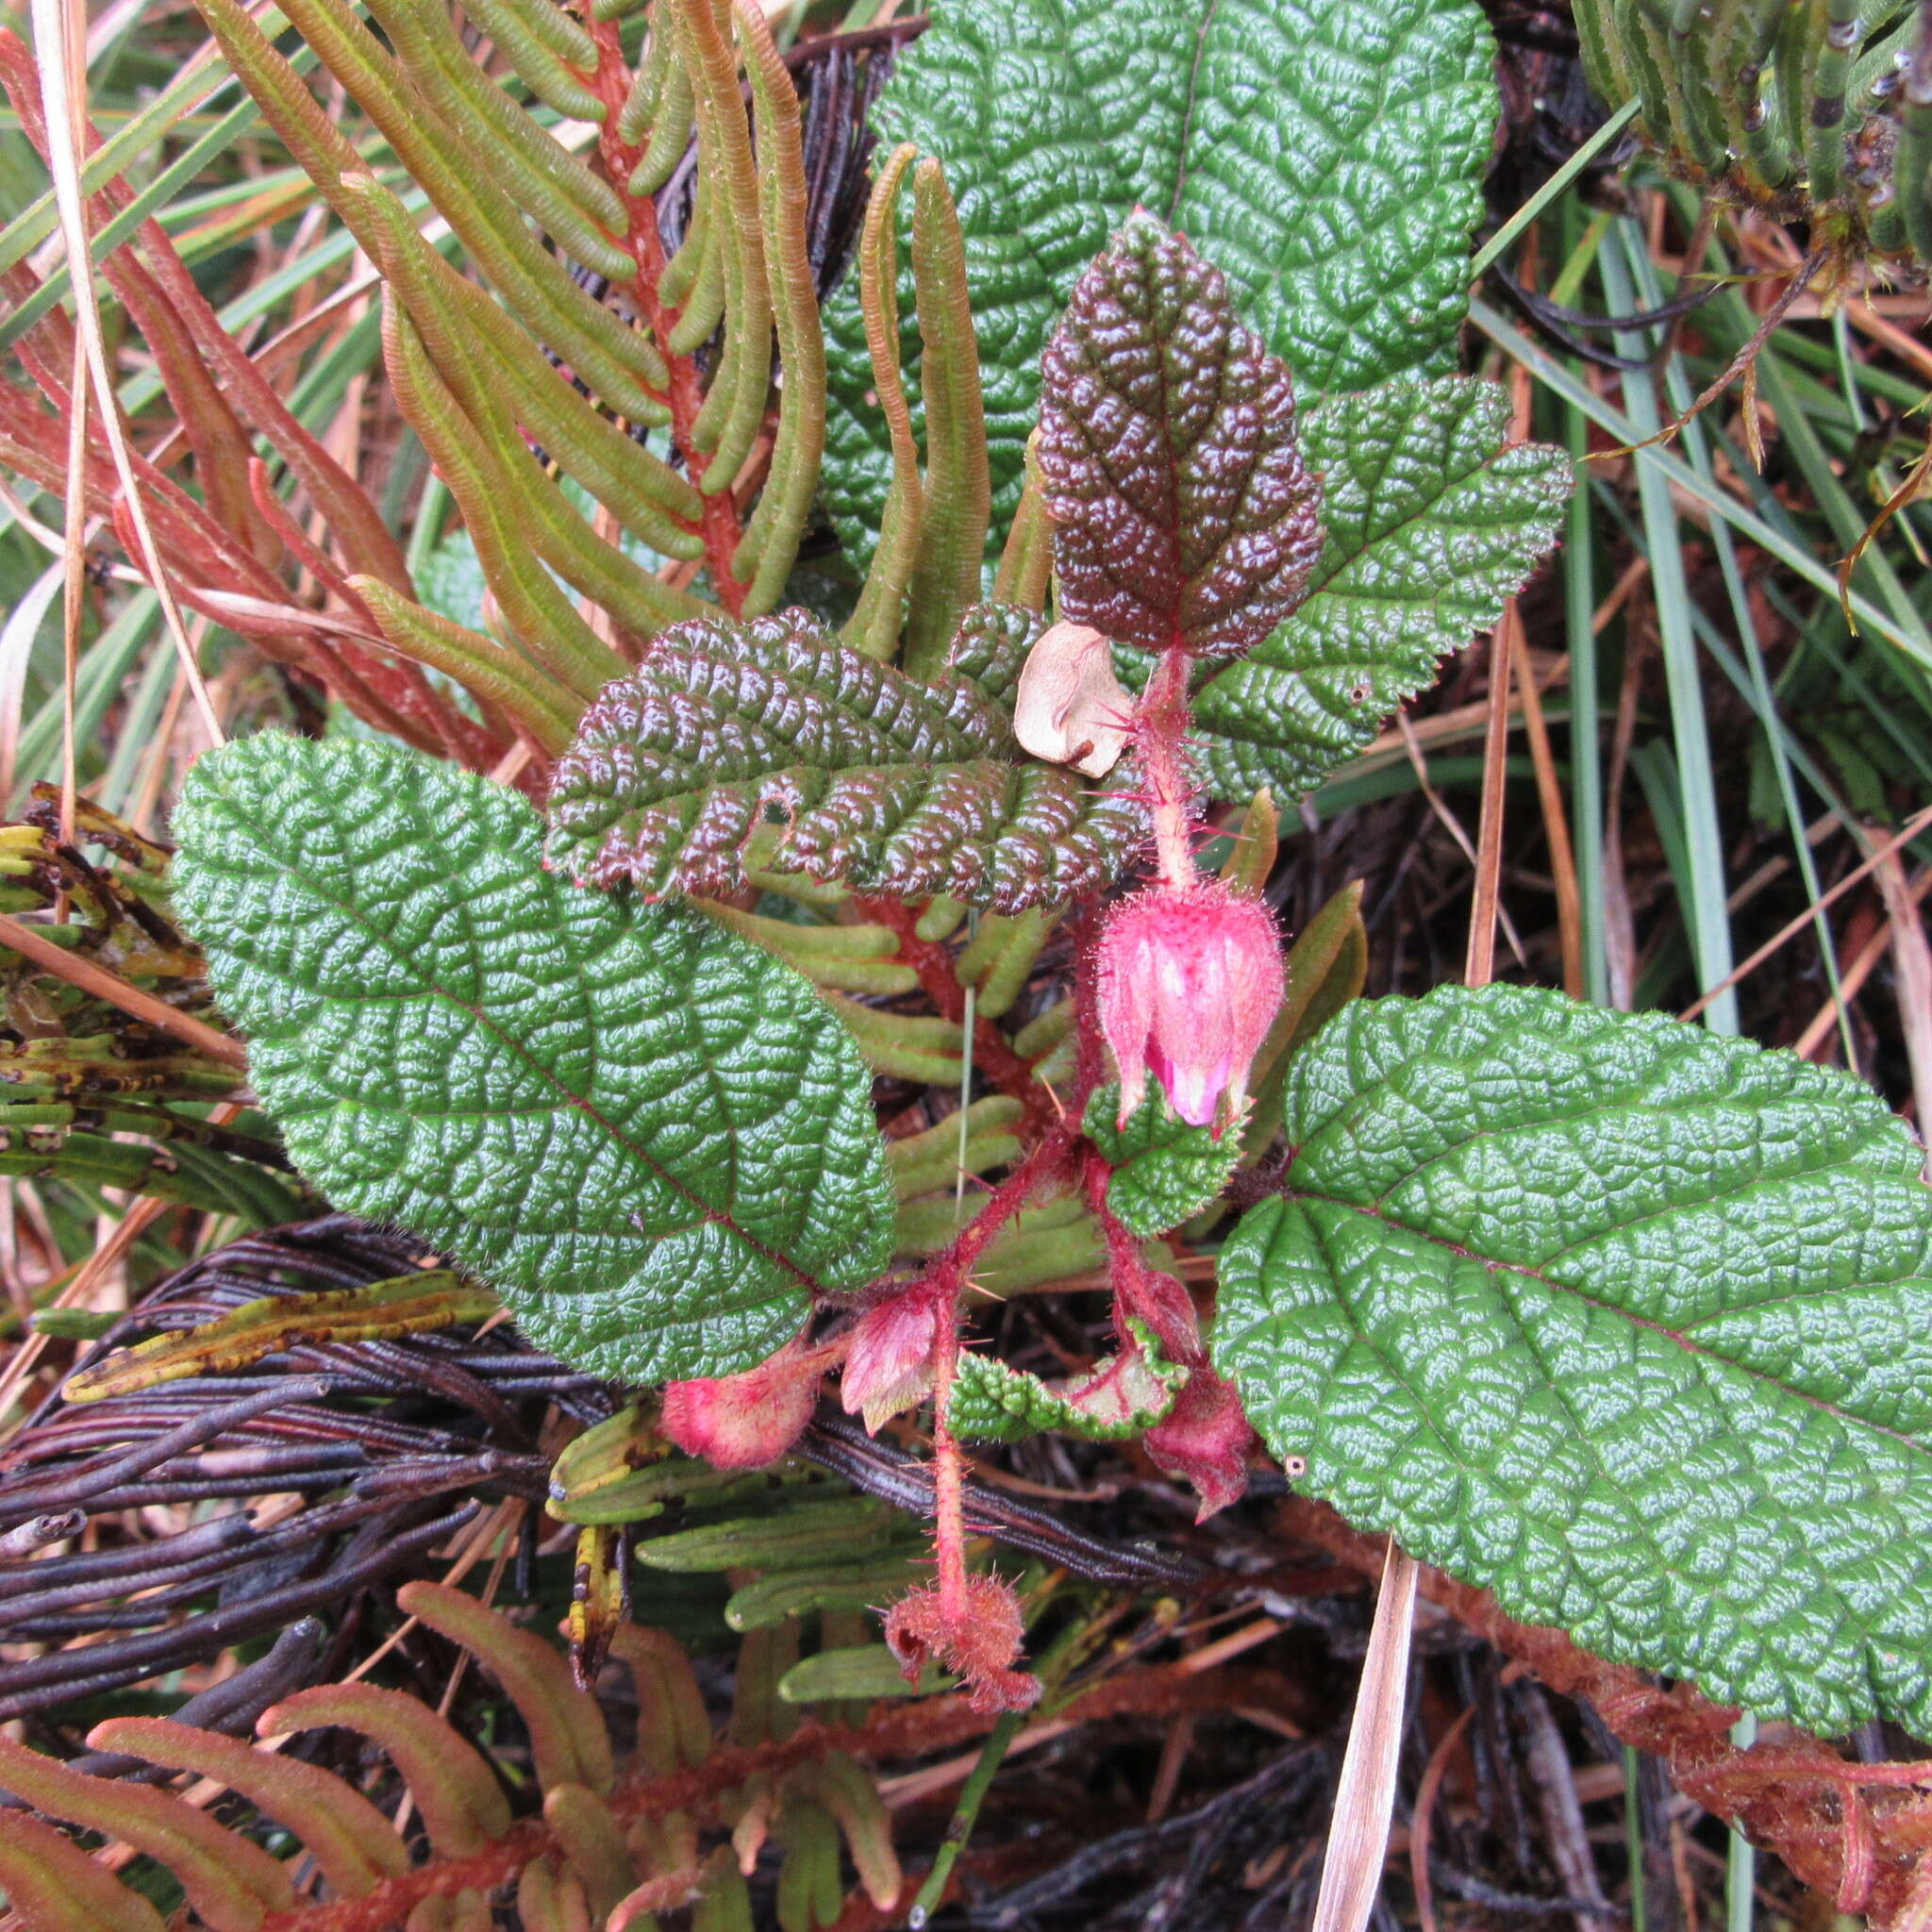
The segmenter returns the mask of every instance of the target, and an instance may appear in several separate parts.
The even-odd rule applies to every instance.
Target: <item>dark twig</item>
[[[220,1433],[278,1407],[321,1397],[328,1388],[321,1381],[291,1381],[276,1384],[189,1418],[169,1431],[90,1468],[59,1477],[21,1485],[0,1497],[0,1516],[14,1524],[46,1509],[69,1509],[80,1503],[110,1491],[181,1451],[197,1446]]]
[[[224,1680],[190,1697],[170,1714],[175,1722],[235,1737],[249,1737],[261,1711],[310,1681],[320,1660],[325,1628],[319,1618],[302,1617],[279,1633],[269,1652]],[[175,1774],[171,1769],[127,1754],[90,1752],[66,1760],[72,1770],[101,1777],[125,1777],[137,1782],[164,1783]],[[20,1801],[0,1792],[0,1807],[19,1807]]]
[[[11,1663],[0,1670],[0,1722],[127,1686],[158,1672],[213,1657],[226,1645],[340,1603],[363,1587],[390,1574],[473,1520],[481,1505],[470,1501],[456,1510],[405,1529],[388,1528],[321,1575],[266,1591],[199,1616],[187,1624]]]
[[[1127,1587],[1197,1588],[1219,1574],[1198,1560],[1144,1544],[1094,1539],[1069,1528],[1056,1517],[967,1480],[964,1500],[969,1527],[1008,1546],[1041,1557],[1090,1580]],[[867,1492],[909,1512],[931,1515],[935,1490],[930,1466],[866,1435],[858,1423],[824,1406],[796,1446],[798,1453]]]

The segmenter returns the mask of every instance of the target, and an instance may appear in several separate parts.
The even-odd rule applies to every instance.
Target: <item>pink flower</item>
[[[1241,1112],[1250,1067],[1283,1000],[1285,980],[1278,927],[1265,904],[1212,879],[1181,889],[1159,884],[1116,905],[1108,914],[1096,948],[1100,1024],[1120,1069],[1122,1124],[1141,1103],[1150,1066],[1179,1117],[1192,1124],[1224,1126]]]

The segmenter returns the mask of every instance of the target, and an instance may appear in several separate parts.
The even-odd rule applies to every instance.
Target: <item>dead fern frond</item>
[[[835,1919],[844,1895],[839,1851],[841,1834],[867,1897],[882,1911],[897,1899],[902,1878],[876,1786],[824,1726],[790,1727],[797,1713],[769,1706],[758,1741],[718,1748],[686,1653],[666,1633],[626,1625],[611,1647],[632,1680],[640,1715],[637,1749],[621,1768],[599,1703],[575,1684],[561,1653],[453,1586],[416,1582],[399,1594],[412,1617],[457,1642],[491,1674],[525,1724],[537,1808],[514,1815],[496,1766],[425,1703],[360,1682],[301,1690],[260,1714],[257,1745],[173,1720],[127,1717],[96,1725],[90,1745],[213,1781],[285,1828],[314,1861],[314,1885],[304,1897],[300,1860],[278,1858],[180,1792],[83,1772],[0,1738],[0,1785],[54,1820],[116,1840],[164,1867],[180,1883],[194,1917],[213,1932],[448,1932],[490,1924],[491,1896],[511,1886],[527,1932],[637,1925],[654,1912],[699,1901],[720,1927],[748,1923],[746,1879],[774,1824],[783,1849],[780,1895],[818,1906],[817,1917],[781,1908],[781,1923],[801,1932]],[[12,1817],[0,1834],[0,1882],[28,1932],[158,1932],[159,1916],[65,1836],[30,1818]],[[385,1753],[423,1825],[412,1848],[378,1807],[336,1774],[281,1750],[292,1734],[335,1725],[366,1736]],[[766,1674],[753,1671],[739,1697],[757,1696]]]

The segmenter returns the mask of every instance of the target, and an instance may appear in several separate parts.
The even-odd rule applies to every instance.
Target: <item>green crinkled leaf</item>
[[[941,159],[959,208],[985,394],[997,541],[1018,502],[1024,442],[1035,420],[1041,351],[1080,273],[1136,206],[1180,230],[1227,275],[1243,318],[1288,364],[1302,396],[1365,388],[1400,372],[1445,373],[1466,307],[1467,256],[1496,114],[1491,36],[1473,0],[1399,0],[1369,9],[1332,0],[1127,0],[1101,8],[1074,0],[939,0],[930,28],[902,57],[872,116],[884,144],[909,141]],[[849,551],[870,556],[891,468],[852,278],[826,310],[832,400],[824,490]],[[908,377],[919,352],[909,272],[899,292]]]
[[[1711,1697],[1834,1735],[1880,1715],[1924,1736],[1932,1724],[1932,1194],[1918,1177],[1923,1150],[1876,1096],[1849,1076],[1655,1016],[1624,1016],[1540,991],[1499,987],[1354,1004],[1291,1062],[1283,1124],[1292,1153],[1281,1195],[1247,1214],[1222,1254],[1213,1353],[1274,1453],[1307,1459],[1306,1484],[1357,1524],[1492,1591],[1512,1617],[1562,1628],[1603,1657],[1693,1679]]]
[[[929,685],[841,645],[801,609],[745,623],[693,619],[661,633],[635,675],[608,685],[588,710],[552,778],[550,857],[576,877],[607,888],[628,880],[649,893],[729,891],[742,882],[743,847],[773,809],[788,821],[770,869],[908,896],[946,895],[1006,914],[1058,902],[1108,883],[1146,840],[1145,808],[1115,782],[1103,791],[1068,768],[1027,759],[1013,740],[1003,695],[1041,620],[989,605],[969,611],[954,645],[953,670]]]
[[[1563,453],[1542,444],[1504,445],[1509,409],[1502,388],[1485,380],[1395,382],[1365,394],[1338,398],[1304,414],[1302,445],[1309,468],[1322,477],[1325,541],[1302,606],[1245,658],[1220,671],[1196,696],[1197,768],[1215,796],[1242,802],[1264,784],[1283,797],[1302,793],[1369,743],[1398,705],[1434,680],[1438,661],[1490,626],[1557,538],[1572,475]]]
[[[748,1368],[798,1331],[811,1287],[857,1288],[890,1256],[893,1203],[864,1072],[847,1034],[798,974],[692,911],[576,891],[542,868],[539,819],[513,791],[391,747],[266,735],[225,747],[198,761],[176,809],[179,908],[206,952],[222,1006],[250,1036],[251,1074],[299,1167],[341,1208],[408,1227],[475,1270],[500,1291],[537,1344],[591,1371],[643,1383]]]
[[[963,1441],[1018,1441],[1047,1431],[1091,1441],[1120,1441],[1138,1436],[1167,1418],[1190,1376],[1187,1367],[1166,1361],[1147,1325],[1129,1317],[1134,1347],[1103,1359],[1086,1374],[1053,1384],[991,1357],[963,1351],[956,1364],[947,1420],[954,1434]]]
[[[1083,1132],[1113,1169],[1108,1188],[1108,1207],[1136,1235],[1150,1239],[1180,1225],[1218,1198],[1241,1158],[1242,1140],[1239,1132],[1227,1131],[1217,1141],[1210,1127],[1192,1125],[1174,1115],[1157,1084],[1123,1126],[1115,1124],[1120,1100],[1118,1085],[1108,1085],[1093,1093],[1083,1123]]]

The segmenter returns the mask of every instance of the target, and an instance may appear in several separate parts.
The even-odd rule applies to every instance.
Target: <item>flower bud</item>
[[[861,1413],[868,1432],[874,1434],[887,1420],[921,1403],[933,1386],[933,1361],[943,1320],[950,1321],[953,1291],[949,1284],[941,1294],[921,1287],[905,1291],[865,1311],[855,1324],[841,1380],[841,1398],[846,1413]]]
[[[823,1351],[806,1352],[794,1342],[752,1370],[726,1376],[668,1382],[663,1391],[660,1427],[681,1451],[724,1470],[764,1467],[786,1455],[813,1415],[825,1365]]]
[[[1113,907],[1096,946],[1099,1024],[1120,1069],[1122,1124],[1141,1102],[1150,1067],[1179,1117],[1193,1125],[1224,1124],[1238,1115],[1245,1096],[1247,1074],[1284,998],[1285,979],[1278,928],[1263,902],[1206,878],[1190,887],[1155,886]]]

